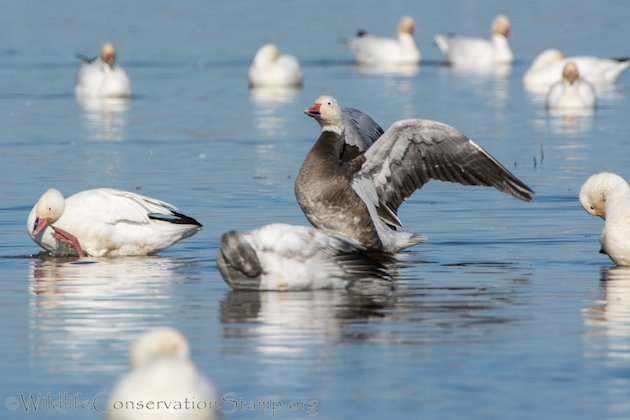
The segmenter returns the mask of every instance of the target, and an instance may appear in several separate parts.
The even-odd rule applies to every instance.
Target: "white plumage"
[[[601,217],[604,221],[604,227],[600,239],[602,252],[607,254],[614,263],[620,266],[630,266],[630,185],[621,177],[612,173],[603,172],[591,176],[583,185],[580,190],[579,197],[580,204],[589,214]]]
[[[92,59],[85,59],[80,68],[77,74],[75,86],[75,95],[80,98],[88,97],[127,97],[131,96],[131,84],[128,76],[124,69],[116,63],[116,54],[114,46],[110,43],[105,43],[102,47],[99,57]]]
[[[567,63],[562,71],[562,79],[551,86],[547,95],[546,102],[547,108],[551,110],[591,110],[595,108],[596,104],[596,93],[594,88],[588,81],[581,79],[577,66],[573,63]]]
[[[558,49],[547,49],[537,56],[530,67],[523,76],[523,84],[529,89],[542,90],[561,80],[563,70],[567,63],[575,63],[582,78],[596,85],[602,85],[613,84],[624,70],[630,65],[630,61],[626,60],[617,60],[601,58],[590,56],[579,56],[565,57]]]
[[[270,44],[266,44],[260,48],[256,54],[253,62],[249,69],[249,83],[252,88],[300,87],[303,81],[303,77],[299,62],[294,56],[286,54],[281,54],[277,46]]]
[[[410,16],[406,16],[400,19],[397,38],[392,38],[378,37],[362,33],[347,41],[348,46],[355,56],[356,63],[360,65],[379,66],[417,64],[421,61],[421,54],[413,39],[413,35],[415,28],[414,20]]]
[[[93,257],[108,256],[146,255],[153,254],[170,246],[180,240],[193,235],[201,229],[201,225],[195,220],[178,212],[176,207],[168,203],[138,194],[113,189],[99,188],[77,193],[65,199],[60,191],[51,188],[41,196],[29,215],[27,225],[29,234],[33,240],[55,256],[86,254]]]
[[[134,344],[130,353],[130,363],[132,371],[121,378],[111,393],[108,404],[107,420],[210,420],[218,418],[219,399],[213,385],[196,367],[189,357],[189,347],[186,338],[176,330],[169,328],[161,328],[143,334]]]
[[[443,54],[445,63],[456,66],[475,68],[484,68],[499,64],[508,64],[513,62],[513,55],[507,39],[511,34],[511,28],[509,19],[503,15],[499,15],[494,18],[492,25],[490,40],[479,38],[456,35],[443,36],[439,34],[434,36],[434,41]]]
[[[361,280],[373,280],[386,283],[387,287],[392,287],[383,265],[376,257],[365,252],[364,248],[354,240],[337,235],[331,235],[310,227],[277,223],[263,226],[250,232],[242,233],[234,231],[225,233],[221,239],[221,246],[217,253],[217,264],[226,283],[237,290],[304,290],[342,288],[351,288],[354,283]]]

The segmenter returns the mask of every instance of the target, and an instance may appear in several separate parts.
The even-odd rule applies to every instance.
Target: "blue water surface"
[[[520,79],[536,54],[553,46],[569,55],[582,54],[610,57],[629,56],[628,4],[611,1],[351,1],[88,1],[45,2],[5,0],[0,17],[0,327],[0,418],[102,418],[108,392],[127,369],[129,345],[146,329],[165,325],[177,327],[190,339],[192,359],[219,389],[226,418],[308,418],[343,419],[422,418],[582,419],[630,417],[630,273],[598,253],[601,221],[586,214],[576,201],[579,188],[590,174],[606,169],[630,179],[629,73],[623,74],[615,86],[600,92],[600,106],[593,116],[560,117],[547,114],[542,96],[524,90]],[[402,254],[396,275],[397,289],[391,296],[356,296],[344,291],[265,293],[231,291],[218,273],[214,257],[223,231],[249,230],[270,222],[307,224],[294,198],[293,183],[304,156],[317,137],[318,125],[301,112],[320,94],[335,95],[343,105],[362,109],[385,127],[402,118],[430,118],[450,124],[471,137],[537,192],[534,201],[526,204],[494,190],[431,182],[399,209],[407,229],[428,236],[428,241]],[[200,233],[152,257],[73,261],[36,257],[40,250],[26,232],[26,216],[43,191],[54,186],[67,194],[102,186],[141,192],[173,203],[205,225]],[[456,32],[488,37],[490,21],[496,13],[506,13],[513,21],[515,65],[499,73],[470,73],[442,67],[432,34]],[[410,71],[381,73],[356,68],[342,40],[361,28],[378,35],[394,35],[398,19],[406,13],[416,18],[416,39],[426,61]],[[106,40],[116,43],[119,61],[130,74],[135,95],[128,103],[77,103],[72,92],[78,63],[74,54],[95,55]],[[269,41],[303,61],[304,89],[282,95],[249,92],[246,71],[257,48]]]

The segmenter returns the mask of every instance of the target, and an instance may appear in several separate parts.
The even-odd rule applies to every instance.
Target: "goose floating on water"
[[[299,62],[294,56],[286,54],[281,54],[277,46],[273,44],[266,44],[260,48],[256,54],[253,62],[249,69],[249,83],[251,88],[296,88],[302,86],[303,81],[303,77]]]
[[[537,56],[530,67],[523,76],[523,83],[527,88],[538,89],[543,89],[549,87],[562,79],[562,72],[567,63],[574,63],[577,67],[581,77],[593,84],[600,85],[613,84],[624,70],[630,66],[630,62],[627,58],[615,60],[616,59],[608,59],[591,56],[579,56],[565,57],[558,49],[547,49]]]
[[[172,328],[160,328],[145,333],[133,344],[129,357],[132,370],[118,381],[110,395],[108,405],[107,420],[147,420],[152,419],[175,420],[185,419],[190,420],[211,420],[219,418],[219,400],[214,386],[196,367],[190,359],[188,341],[180,332]]]
[[[394,261],[385,255],[366,252],[364,247],[352,239],[337,235],[331,235],[310,227],[273,223],[245,233],[231,231],[222,235],[220,248],[217,253],[217,265],[226,283],[236,290],[304,290],[346,288],[352,288],[354,283],[372,280],[391,288],[391,282],[386,271],[384,263]]]
[[[456,182],[466,185],[491,186],[524,201],[530,201],[534,192],[474,142],[454,128],[436,121],[413,119],[397,121],[366,151],[349,160],[343,160],[345,129],[342,111],[335,98],[321,95],[305,113],[317,120],[321,127],[320,137],[308,153],[300,169],[295,185],[296,197],[309,222],[314,226],[328,232],[349,236],[370,249],[395,252],[423,241],[424,237],[398,230],[402,225],[397,215],[398,208],[405,199],[431,179]]]
[[[132,192],[103,188],[87,190],[75,194],[65,199],[59,190],[51,188],[42,195],[28,216],[27,228],[30,236],[35,242],[55,256],[116,256],[151,255],[168,247],[180,240],[193,235],[201,229],[202,225],[194,219],[180,213],[176,207],[168,203]]]
[[[546,102],[547,109],[554,110],[594,109],[596,105],[596,93],[594,87],[587,81],[582,79],[577,67],[574,63],[568,62],[562,70],[562,79],[552,85],[547,95]]]
[[[356,63],[360,65],[378,66],[418,64],[421,60],[421,54],[413,38],[415,27],[414,19],[409,16],[405,16],[400,21],[398,28],[398,35],[396,39],[392,38],[378,37],[361,32],[354,38],[347,41],[347,45],[354,54]]]
[[[99,57],[89,59],[82,57],[83,62],[77,74],[75,86],[75,93],[78,98],[125,98],[131,96],[131,84],[128,76],[124,69],[116,62],[116,53],[114,45],[110,43],[106,43],[102,45]]]
[[[434,41],[443,54],[446,63],[454,66],[471,67],[486,67],[498,64],[509,64],[513,62],[513,55],[507,39],[512,34],[510,20],[504,15],[499,15],[494,18],[491,28],[491,40],[480,38],[456,35],[443,36],[439,34],[434,36]]]

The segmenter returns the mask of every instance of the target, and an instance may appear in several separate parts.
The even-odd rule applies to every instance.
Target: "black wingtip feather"
[[[91,58],[86,56],[82,54],[75,54],[75,57],[80,60],[84,62],[89,64],[95,61],[97,57],[93,57]]]
[[[197,221],[193,218],[185,215],[181,213],[171,210],[171,215],[159,214],[155,213],[151,213],[148,215],[150,219],[163,221],[172,223],[177,224],[190,225],[194,225],[202,227],[202,224]]]

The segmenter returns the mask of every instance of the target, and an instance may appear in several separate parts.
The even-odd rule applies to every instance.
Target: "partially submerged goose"
[[[388,256],[366,252],[364,247],[352,239],[326,233],[310,227],[276,223],[263,226],[255,230],[243,233],[231,231],[222,235],[220,248],[217,253],[217,265],[226,283],[236,290],[305,290],[343,288],[352,288],[355,282],[375,280],[391,287],[391,283],[383,263],[392,261]]]

